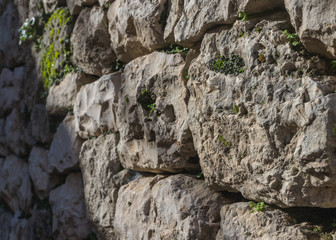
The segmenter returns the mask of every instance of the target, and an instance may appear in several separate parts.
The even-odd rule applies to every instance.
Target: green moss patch
[[[49,89],[53,84],[57,83],[68,73],[74,70],[74,68],[71,62],[72,49],[70,45],[70,40],[69,29],[71,29],[72,19],[69,10],[66,8],[57,8],[48,20],[44,28],[44,37],[42,45],[42,56],[40,64],[41,73],[45,89]]]
[[[226,75],[230,74],[234,74],[237,75],[240,73],[244,72],[245,61],[244,63],[244,61],[240,56],[236,55],[231,56],[233,57],[227,58],[223,56],[218,56],[209,62],[209,66],[210,70],[217,72],[219,72]]]

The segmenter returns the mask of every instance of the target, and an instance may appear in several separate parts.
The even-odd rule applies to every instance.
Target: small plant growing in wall
[[[251,212],[252,213],[256,211],[259,212],[263,212],[267,206],[264,202],[261,201],[261,202],[256,203],[252,201],[251,202],[250,200],[249,205],[251,209],[250,213]]]
[[[248,13],[246,12],[240,12],[238,15],[239,18],[243,21],[248,21]]]
[[[179,44],[172,44],[168,47],[163,49],[158,50],[159,52],[163,52],[169,54],[173,54],[180,53],[184,54],[189,53],[187,52],[191,49],[178,45]]]
[[[29,19],[26,19],[22,26],[18,30],[20,34],[19,46],[20,45],[24,42],[28,40],[33,40],[36,38],[37,32],[36,27],[37,23],[35,17],[33,17]]]
[[[218,56],[214,58],[209,62],[209,66],[210,70],[221,73],[226,75],[231,74],[237,75],[243,72],[244,72],[244,68],[245,64],[244,60],[239,56],[238,55],[234,55],[229,58],[227,58],[223,56]]]
[[[291,45],[295,47],[301,44],[301,43],[297,34],[298,33],[289,33],[288,30],[284,30],[283,32],[286,36],[289,41],[290,41]]]

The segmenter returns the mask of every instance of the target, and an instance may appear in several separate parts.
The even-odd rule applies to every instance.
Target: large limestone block
[[[50,149],[48,153],[49,169],[49,173],[66,173],[72,170],[79,168],[79,162],[78,157],[82,143],[81,138],[77,136],[75,129],[75,125],[74,116],[68,115],[58,127],[56,132],[51,143]]]
[[[158,175],[154,177],[145,177],[139,178],[121,187],[119,191],[114,222],[115,231],[119,239],[126,239],[130,240],[141,239],[215,239],[216,234],[219,229],[219,223],[220,219],[219,212],[222,205],[231,203],[231,201],[222,197],[217,193],[207,187],[205,183],[190,176],[182,175],[175,175],[168,177]]]
[[[335,90],[336,78],[323,76],[309,77],[309,69],[315,69],[324,64],[322,59],[313,60],[307,55],[301,55],[292,49],[281,29],[285,22],[262,21],[249,31],[245,32],[243,37],[238,37],[240,33],[246,31],[246,24],[239,22],[230,30],[225,30],[219,33],[207,34],[203,41],[199,57],[193,61],[189,69],[190,78],[188,85],[190,91],[189,112],[188,118],[195,146],[200,158],[201,167],[208,183],[222,190],[239,191],[247,198],[264,201],[282,206],[303,206],[336,207],[335,191],[336,185],[336,168],[335,158],[336,137],[333,133],[336,116],[336,97]],[[227,63],[227,68],[219,69],[224,72],[233,70],[236,63],[236,70],[227,75],[210,70],[211,62],[220,66],[221,60],[223,66]],[[236,55],[240,55],[245,63],[244,68],[239,65]],[[218,54],[226,57],[226,61],[218,59]],[[305,72],[300,78],[300,70]]]
[[[14,108],[11,113],[7,116],[5,124],[4,132],[6,137],[6,141],[7,142],[3,143],[7,145],[9,150],[19,156],[24,156],[28,154],[29,152],[28,148],[27,141],[29,141],[29,137],[25,127],[26,124],[24,120],[24,114],[20,113],[18,108]]]
[[[115,211],[115,207],[118,189],[116,184],[112,181],[112,177],[118,173],[121,167],[117,153],[116,148],[118,137],[116,134],[109,134],[105,136],[103,134],[96,139],[89,140],[84,143],[81,149],[80,158],[80,164],[83,175],[84,189],[88,218],[96,227],[101,235],[106,239],[114,239],[113,230],[113,222]]]
[[[283,6],[283,0],[239,0],[235,1],[229,0],[193,0],[191,1],[185,1],[182,3],[174,3],[177,4],[182,5],[182,14],[177,23],[174,30],[175,41],[187,46],[191,46],[202,39],[205,33],[209,30],[225,25],[231,25],[238,17],[239,12],[247,12],[250,16],[257,13],[266,12]],[[176,10],[171,11],[176,14],[179,10],[179,8],[175,8]]]
[[[0,21],[1,30],[2,34],[0,34],[0,64],[2,67],[13,68],[20,65],[23,65],[26,57],[27,57],[27,51],[25,51],[20,47],[18,46],[19,40],[19,34],[18,29],[21,25],[19,15],[18,17],[18,12],[13,2],[3,1],[3,2],[8,4],[2,6],[5,8],[1,9],[5,12],[1,12]]]
[[[303,44],[308,51],[325,56],[328,58],[335,59],[336,57],[336,5],[334,0],[315,0],[311,1],[289,0],[285,0],[285,4],[291,19],[291,21],[297,32]]]
[[[29,215],[32,201],[32,196],[30,180],[28,163],[14,155],[10,155],[5,159],[0,159],[0,196],[7,204],[12,211],[13,212],[19,212],[20,210]]]
[[[66,0],[42,0],[44,9],[45,12],[49,14],[53,13],[56,8],[58,4],[64,4]]]
[[[0,208],[0,239],[9,239],[10,234],[11,230],[11,221],[12,217],[13,217],[11,212],[4,209]]]
[[[270,207],[266,208],[265,212],[255,212],[251,213],[251,208],[249,207],[249,203],[243,202],[223,206],[221,210],[221,222],[220,220],[221,228],[217,235],[217,240],[228,240],[232,239],[239,240],[270,239],[295,239],[297,240],[320,239],[311,229],[311,227],[304,223],[300,224],[295,224],[295,220],[293,219],[287,214],[278,209],[274,209]]]
[[[43,198],[48,197],[49,191],[54,187],[61,182],[61,178],[57,176],[49,174],[48,171],[48,153],[45,149],[38,147],[33,147],[33,148],[30,153],[28,163],[29,161],[29,172],[32,179],[32,181],[34,185],[35,192],[40,199],[45,199]]]
[[[48,114],[46,110],[46,106],[42,104],[36,104],[32,110],[31,115],[30,121],[31,125],[31,134],[33,138],[37,141],[43,143],[47,143],[51,141],[52,135],[50,130],[49,119]]]
[[[164,23],[168,9],[165,5],[165,0],[150,1],[128,0],[116,0],[111,5],[108,12],[109,28],[109,32],[110,34],[112,47],[117,56],[117,58],[124,62],[128,62],[138,57],[149,53],[156,49],[162,48],[168,44],[163,39],[163,35]]]
[[[54,239],[59,240],[70,239],[68,240],[84,239],[89,236],[90,227],[87,220],[86,215],[84,195],[83,188],[82,177],[80,173],[71,173],[67,178],[65,183],[59,187],[51,191],[49,197],[49,201],[52,208],[53,217],[52,218],[52,230]]]
[[[83,138],[87,138],[91,136],[97,136],[109,131],[113,133],[116,129],[116,117],[118,98],[118,93],[120,89],[121,79],[121,73],[115,73],[113,74],[105,75],[95,82],[87,85],[83,86],[77,95],[74,109],[76,132]]]
[[[1,95],[0,102],[0,117],[2,117],[9,113],[19,102],[22,96],[22,85],[24,78],[24,67],[17,67],[19,68],[15,68],[13,72],[9,69],[5,68],[1,71],[0,76],[0,97]]]
[[[77,92],[80,90],[81,86],[91,82],[95,81],[95,78],[91,76],[88,76],[82,73],[71,73],[66,75],[59,85],[53,85],[49,90],[46,103],[46,109],[48,113],[52,115],[65,116],[69,110],[73,108],[75,101]]]
[[[191,135],[187,121],[187,108],[184,101],[189,97],[182,76],[185,63],[183,56],[179,54],[172,55],[156,52],[149,55],[136,59],[127,65],[124,71],[119,99],[118,118],[118,126],[121,138],[118,147],[118,151],[122,165],[126,168],[140,171],[163,172],[161,171],[177,172],[185,170],[198,171],[199,167],[197,155],[194,149]]]
[[[113,72],[112,64],[116,59],[110,44],[108,29],[108,22],[105,11],[101,8],[97,6],[93,6],[95,7],[83,9],[78,17],[72,34],[71,41],[73,48],[73,62],[80,67],[85,73],[100,76]]]

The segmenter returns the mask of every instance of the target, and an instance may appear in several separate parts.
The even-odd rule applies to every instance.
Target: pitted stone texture
[[[310,64],[321,64],[322,60],[315,63],[310,58],[306,59],[293,50],[280,29],[284,22],[263,22],[257,24],[253,30],[245,33],[244,37],[237,37],[244,29],[245,23],[240,27],[240,21],[230,30],[225,30],[220,33],[206,35],[203,41],[200,56],[193,61],[189,69],[190,78],[188,85],[190,91],[189,112],[189,123],[196,149],[199,155],[202,169],[208,183],[222,190],[239,191],[248,199],[262,200],[266,202],[282,206],[303,206],[336,207],[334,195],[336,188],[336,165],[335,158],[336,137],[333,133],[336,116],[335,106],[336,102],[336,77],[310,77],[306,75],[297,78],[296,66],[308,69]],[[245,72],[237,75],[226,75],[209,70],[209,62],[219,55],[229,56],[240,55],[245,61]],[[261,53],[265,59],[262,64],[258,59]],[[288,72],[288,66],[293,67],[292,72]],[[262,32],[254,30],[260,27]]]
[[[72,170],[79,168],[79,162],[78,157],[82,143],[82,140],[78,137],[76,133],[75,128],[74,116],[68,115],[58,127],[56,132],[51,143],[50,149],[48,153],[49,169],[48,173],[66,173]]]
[[[74,107],[75,123],[77,134],[83,138],[87,138],[91,136],[98,136],[109,131],[112,132],[116,131],[116,117],[118,98],[118,93],[120,89],[121,79],[121,73],[115,73],[113,74],[105,75],[95,82],[87,85],[83,86],[77,95],[76,102]]]
[[[20,113],[18,109],[14,108],[11,113],[7,116],[5,124],[5,132],[6,140],[5,144],[7,145],[9,150],[19,156],[25,156],[30,153],[29,152],[27,141],[29,141],[28,131],[27,133],[25,126],[24,114]]]
[[[311,231],[311,226],[305,223],[299,224],[295,224],[295,220],[293,219],[287,214],[278,209],[273,209],[268,206],[264,212],[256,212],[252,213],[248,203],[244,202],[245,203],[236,203],[223,206],[221,210],[221,222],[220,220],[221,228],[217,235],[217,240],[229,240],[233,239],[238,240],[271,239],[287,239],[308,240],[319,239],[318,235]]]
[[[0,97],[1,95],[0,102],[0,117],[2,117],[9,113],[13,108],[17,106],[22,97],[22,88],[24,77],[24,72],[25,68],[23,67],[19,67],[14,69],[14,72],[9,69],[5,68],[1,71],[0,76]]]
[[[63,4],[67,1],[65,0],[42,0],[44,9],[46,13],[51,14],[53,13],[56,8],[58,4]]]
[[[194,0],[192,1],[183,1],[183,7],[182,14],[174,29],[175,41],[186,46],[192,46],[196,42],[200,41],[208,30],[225,25],[231,25],[238,17],[239,12],[246,12],[250,15],[263,12],[282,7],[283,5],[283,0],[239,0],[235,1],[227,0]],[[181,7],[181,3],[179,3]]]
[[[165,20],[160,20],[162,14],[164,14],[164,11],[168,11],[164,5],[166,1],[164,0],[150,1],[116,0],[111,5],[108,12],[109,28],[109,32],[110,34],[112,47],[117,56],[117,58],[124,62],[129,62],[137,57],[145,55],[155,50],[168,45],[163,39],[163,25],[161,24]]]
[[[25,161],[19,158],[14,155],[11,155],[5,159],[0,159],[0,196],[7,204],[12,211],[13,212],[19,212],[20,210],[28,214],[30,213],[30,209],[32,201],[32,196],[28,165]]]
[[[84,8],[78,17],[72,34],[71,41],[73,48],[73,62],[80,67],[85,73],[100,76],[113,72],[112,65],[116,59],[111,47],[110,44],[108,29],[108,21],[105,13],[103,9],[97,6],[90,8]]]
[[[219,212],[222,205],[231,203],[231,201],[222,197],[217,193],[207,187],[205,183],[190,176],[182,175],[175,175],[168,177],[158,175],[154,177],[145,177],[139,178],[121,187],[119,191],[114,222],[115,231],[119,239],[166,239],[214,239],[219,228],[220,215]]]
[[[285,4],[291,19],[291,21],[303,44],[308,51],[325,56],[332,59],[336,59],[336,18],[335,14],[336,10],[336,3],[332,0],[315,0],[311,1],[289,0],[285,0]]]
[[[52,222],[52,230],[54,239],[59,240],[70,239],[68,240],[84,239],[88,237],[90,229],[86,215],[84,195],[83,188],[82,177],[80,173],[71,173],[67,178],[65,183],[59,187],[51,191],[49,197],[49,201],[52,208],[53,217]]]
[[[115,134],[109,134],[105,136],[101,135],[97,139],[85,141],[81,149],[80,158],[80,164],[83,175],[84,191],[86,202],[88,218],[96,227],[104,239],[115,239],[113,231],[113,222],[115,211],[115,204],[116,204],[118,188],[112,179],[119,171],[121,166],[119,160],[116,149],[117,142],[119,137]]]
[[[33,147],[30,154],[28,162],[29,162],[29,172],[32,179],[33,185],[34,183],[35,192],[40,199],[44,199],[44,198],[48,197],[49,191],[54,187],[61,182],[61,178],[57,176],[49,174],[48,171],[48,153],[45,149],[38,147]]]
[[[0,64],[2,67],[13,68],[19,65],[23,65],[24,61],[27,56],[27,51],[25,51],[18,45],[19,41],[19,34],[18,29],[21,25],[19,15],[18,17],[18,12],[13,2],[3,1],[7,3],[4,8],[4,12],[0,13],[1,14],[0,19],[1,32],[7,34],[0,34]]]
[[[31,119],[30,117],[31,125],[31,134],[34,139],[39,142],[43,143],[47,143],[51,141],[52,136],[50,130],[49,120],[48,113],[47,113],[45,105],[41,104],[36,104],[33,109],[31,113]]]
[[[13,216],[11,212],[4,209],[0,208],[0,239],[10,239],[9,236],[10,236],[11,228],[11,220]],[[1,159],[0,161],[1,163]]]
[[[46,103],[46,109],[48,113],[52,115],[65,116],[69,110],[73,108],[75,101],[77,92],[80,90],[81,86],[96,80],[96,78],[80,73],[71,73],[66,75],[64,79],[61,81],[59,85],[53,85],[49,90]]]
[[[192,138],[187,121],[187,108],[184,102],[188,95],[182,76],[185,63],[183,56],[179,54],[171,55],[156,52],[134,60],[126,66],[122,79],[122,83],[118,107],[118,126],[121,138],[118,147],[118,151],[122,165],[127,168],[139,171],[162,172],[162,171],[177,172],[186,170],[195,171],[199,171],[199,165],[197,155],[193,145]],[[152,105],[152,109],[148,109],[148,105]],[[149,99],[152,98],[153,102]]]

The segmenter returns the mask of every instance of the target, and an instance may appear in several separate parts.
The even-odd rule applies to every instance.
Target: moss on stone
[[[57,8],[48,20],[44,28],[44,32],[48,35],[48,41],[49,45],[43,47],[42,57],[40,63],[41,69],[41,73],[45,89],[49,89],[52,85],[59,82],[60,80],[66,73],[63,69],[68,69],[67,72],[68,72],[74,69],[70,60],[72,53],[72,49],[70,45],[70,36],[67,35],[65,39],[60,37],[66,28],[71,24],[72,20],[69,10],[66,8]]]

